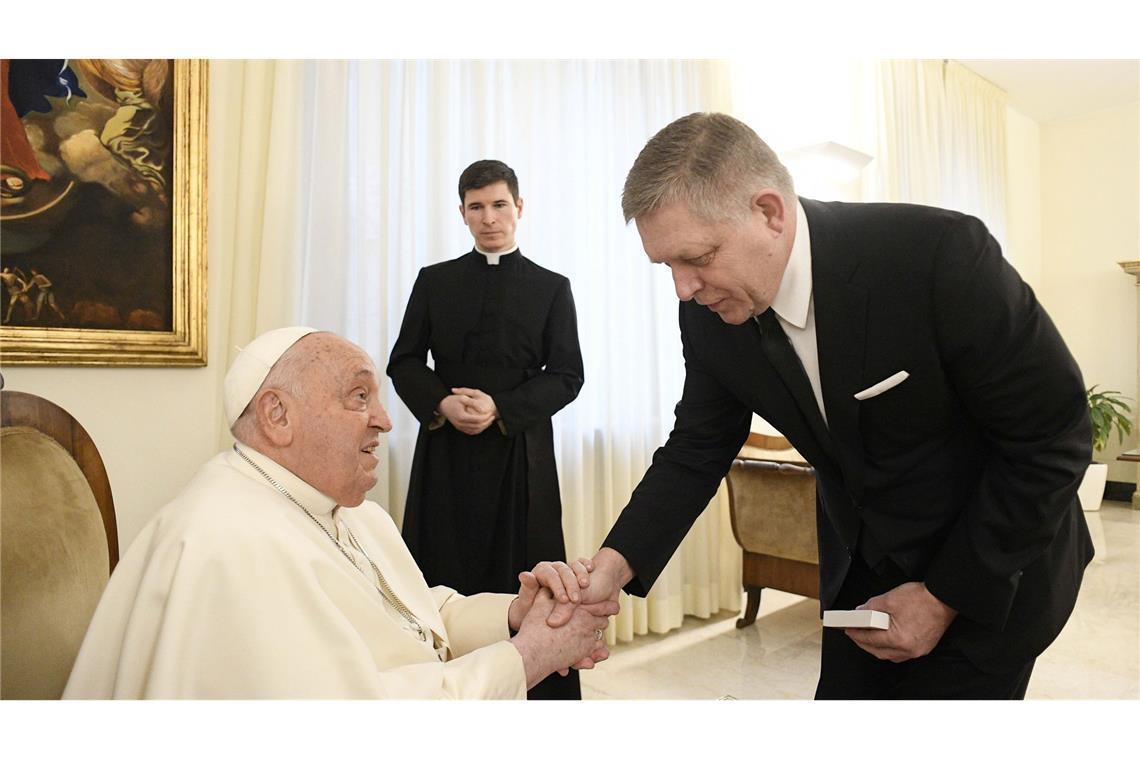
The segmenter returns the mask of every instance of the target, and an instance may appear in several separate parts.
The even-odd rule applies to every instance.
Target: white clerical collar
[[[499,252],[495,253],[482,250],[476,243],[475,250],[486,258],[489,265],[499,265],[501,257],[516,253],[519,249],[517,245],[510,251],[506,252]]]
[[[235,448],[240,448],[239,461],[235,463],[236,467],[272,488],[271,484],[259,473],[246,462],[240,460],[240,456],[244,455],[266,473],[316,517],[329,517],[337,505],[335,500],[327,496],[287,469],[267,456],[247,445],[235,443]]]
[[[783,320],[801,329],[806,325],[812,292],[812,279],[810,237],[807,218],[801,203],[797,200],[797,221],[794,241],[779,289],[772,303],[772,307]]]

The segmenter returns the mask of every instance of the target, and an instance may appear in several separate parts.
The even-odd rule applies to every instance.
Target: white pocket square
[[[853,395],[855,399],[861,401],[866,400],[879,395],[902,383],[909,377],[909,373],[905,371],[901,371]]]

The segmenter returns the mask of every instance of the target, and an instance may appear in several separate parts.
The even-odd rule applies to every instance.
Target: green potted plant
[[[1122,443],[1124,439],[1132,431],[1131,408],[1118,391],[1097,391],[1097,385],[1086,390],[1087,401],[1093,432],[1092,444],[1095,452],[1102,452],[1108,443],[1114,429],[1117,433],[1118,441]],[[1100,508],[1107,480],[1108,465],[1094,461],[1090,465],[1080,486],[1078,493],[1083,511],[1094,511]]]

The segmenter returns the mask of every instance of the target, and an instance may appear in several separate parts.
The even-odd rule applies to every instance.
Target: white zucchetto
[[[310,327],[294,326],[267,331],[241,349],[229,368],[224,381],[224,409],[228,423],[231,428],[258,391],[273,366],[287,350],[301,338],[318,330]]]

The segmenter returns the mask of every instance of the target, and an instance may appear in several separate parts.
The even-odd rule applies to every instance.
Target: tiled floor
[[[817,601],[767,589],[763,594],[758,623],[744,630],[735,629],[736,614],[721,615],[705,620],[689,617],[681,628],[667,634],[642,636],[614,648],[610,660],[591,671],[581,673],[584,699],[811,699],[818,675],[818,655],[821,637]],[[1100,511],[1085,513],[1098,555],[1087,569],[1076,609],[1060,636],[1038,660],[1027,694],[1028,699],[1140,699],[1140,512],[1116,502],[1105,502]]]

